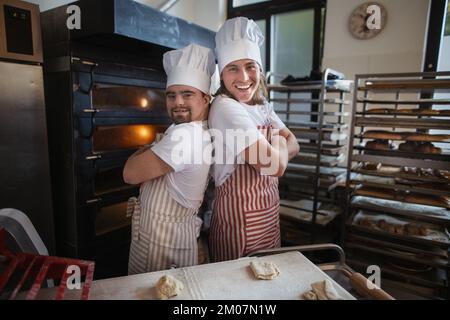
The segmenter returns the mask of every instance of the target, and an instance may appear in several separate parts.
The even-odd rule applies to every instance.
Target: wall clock
[[[365,40],[370,39],[376,36],[383,30],[386,25],[387,19],[387,11],[384,6],[379,3],[375,2],[368,2],[361,5],[354,9],[349,18],[349,28],[350,32],[355,38]]]

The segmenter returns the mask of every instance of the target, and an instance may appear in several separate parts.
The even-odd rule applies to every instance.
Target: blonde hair
[[[268,93],[266,81],[264,74],[261,71],[260,76],[260,80],[257,89],[254,94],[252,98],[251,102],[255,104],[264,104],[268,99]],[[236,100],[237,100],[229,91],[226,87],[222,79],[220,81],[220,85],[219,89],[212,95],[215,97],[219,95],[225,95]]]

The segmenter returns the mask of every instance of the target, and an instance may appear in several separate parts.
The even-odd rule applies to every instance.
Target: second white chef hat
[[[220,73],[226,65],[234,61],[244,59],[251,59],[257,62],[262,69],[262,66],[260,48],[264,41],[264,37],[259,27],[253,20],[243,17],[237,17],[226,21],[216,34],[215,40],[216,44],[216,52],[218,63]]]

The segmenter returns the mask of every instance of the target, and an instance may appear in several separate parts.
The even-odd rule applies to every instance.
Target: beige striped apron
[[[139,199],[130,198],[128,207],[132,216],[132,239],[130,249],[128,268],[128,275],[168,269],[172,267],[183,267],[197,264],[198,258],[197,238],[198,226],[196,222],[196,216],[198,209],[186,208],[182,206],[171,197],[166,186],[166,175],[144,183],[141,188]]]

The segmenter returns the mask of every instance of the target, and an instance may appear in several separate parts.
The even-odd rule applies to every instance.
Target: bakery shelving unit
[[[350,116],[349,109],[350,104],[345,95],[351,91],[352,81],[344,80],[344,75],[331,69],[325,69],[322,80],[312,81],[303,81],[290,85],[284,85],[272,84],[268,86],[270,97],[276,112],[291,131],[295,134],[300,145],[300,152],[289,164],[285,174],[280,180],[281,209],[280,207],[282,240],[286,244],[303,244],[336,241],[339,228],[338,217],[342,211],[336,204],[334,189],[345,177],[345,166],[339,167],[344,162],[346,154],[345,145],[348,137],[347,126],[343,118]],[[329,80],[332,74],[340,79]]]
[[[403,290],[427,298],[449,298],[450,258],[450,173],[450,72],[431,73],[372,74],[356,75],[350,131],[346,185],[347,203],[341,231],[344,235],[344,245],[349,265],[365,273],[369,265],[380,266],[382,284],[388,285],[393,290]]]

